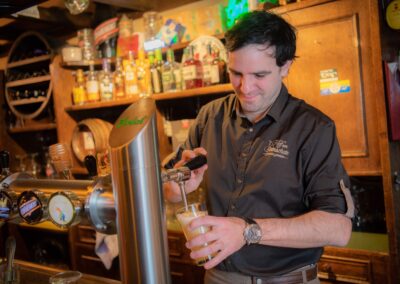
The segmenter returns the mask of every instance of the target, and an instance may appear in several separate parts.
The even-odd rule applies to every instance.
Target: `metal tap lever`
[[[161,174],[162,182],[164,183],[170,181],[180,182],[183,181],[190,179],[191,173],[191,171],[201,167],[202,166],[207,163],[207,158],[203,155],[199,155],[194,158],[190,160],[181,167],[174,169],[170,169],[166,171]]]
[[[9,283],[13,283],[14,281],[13,265],[16,247],[16,241],[14,237],[13,236],[9,236],[6,241],[6,250],[7,262],[7,266],[4,275],[4,280],[3,278],[4,283],[8,284]]]
[[[90,178],[93,179],[98,176],[97,167],[97,163],[96,158],[92,155],[87,155],[84,159],[84,163],[86,168],[87,168],[89,175]]]

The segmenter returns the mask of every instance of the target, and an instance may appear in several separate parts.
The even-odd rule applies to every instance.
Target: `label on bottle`
[[[192,65],[193,66],[185,66],[182,68],[182,72],[183,80],[192,80],[196,79],[196,66]]]
[[[101,82],[100,87],[101,96],[101,100],[105,101],[110,100],[112,100],[113,96],[113,85],[111,82],[107,81],[105,82]]]
[[[211,65],[210,68],[210,76],[211,84],[217,84],[221,82],[221,80],[219,70],[219,66],[217,65]]]
[[[173,73],[170,71],[165,71],[167,72],[162,72],[162,83],[164,92],[167,92],[173,89],[173,82],[174,78],[173,77]]]
[[[83,86],[73,87],[73,101],[75,105],[81,105],[85,103],[86,99],[86,95],[85,90]]]
[[[182,74],[180,68],[178,68],[173,71],[175,83],[176,84],[176,88],[177,90],[181,90],[182,88]]]
[[[160,75],[158,71],[159,70],[153,69],[150,70],[151,74],[151,78],[152,82],[153,90],[154,93],[160,93],[161,91],[161,84]]]
[[[98,81],[87,81],[86,85],[88,101],[99,101],[100,99],[99,90],[99,86]]]

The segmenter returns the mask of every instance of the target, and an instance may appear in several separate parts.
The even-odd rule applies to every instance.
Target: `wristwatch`
[[[246,226],[243,233],[244,239],[245,240],[247,245],[254,244],[256,244],[260,242],[262,235],[262,231],[260,226],[253,219],[246,217],[242,217],[242,219],[246,222]]]

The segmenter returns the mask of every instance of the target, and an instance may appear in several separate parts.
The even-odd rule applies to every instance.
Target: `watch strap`
[[[240,218],[242,218],[247,224],[257,224],[254,220],[248,217],[244,216]]]

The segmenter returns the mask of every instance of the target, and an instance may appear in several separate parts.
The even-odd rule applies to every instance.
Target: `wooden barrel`
[[[96,157],[97,153],[105,152],[108,148],[108,140],[109,136],[112,126],[112,124],[106,121],[99,119],[93,118],[95,119],[86,119],[79,122],[74,129],[72,137],[72,148],[75,155],[82,163],[86,155],[92,155]]]

